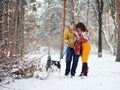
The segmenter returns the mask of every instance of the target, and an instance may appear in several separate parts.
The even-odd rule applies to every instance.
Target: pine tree
[[[117,18],[118,30],[118,38],[117,41],[118,39],[117,44],[117,50],[116,61],[120,62],[120,0],[116,0],[116,6],[117,14]]]
[[[102,19],[103,7],[103,3],[104,5],[103,0],[98,0],[96,1],[97,5],[98,9],[97,7],[98,11],[98,22],[99,26],[98,39],[98,57],[102,57]]]
[[[63,39],[63,35],[65,26],[66,16],[66,1],[68,0],[63,0],[64,2],[63,15],[63,24],[62,29],[62,33],[61,37],[62,35],[61,45],[60,54],[60,58],[62,58],[63,50],[63,44],[64,46]]]

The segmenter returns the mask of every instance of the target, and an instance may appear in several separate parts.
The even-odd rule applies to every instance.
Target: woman
[[[79,55],[75,54],[74,50],[74,46],[75,32],[74,34],[75,30],[74,32],[75,28],[74,30],[75,26],[75,23],[76,22],[72,21],[67,29],[64,30],[64,41],[67,45],[66,59],[66,64],[65,75],[68,76],[70,72],[71,76],[75,76],[77,66],[79,57]],[[71,68],[71,63],[73,60],[72,66]]]
[[[88,31],[83,23],[79,22],[76,26],[77,32],[78,30],[78,35],[76,36],[79,36],[79,41],[81,42],[82,54],[81,52],[82,62],[82,70],[80,76],[87,76],[88,70],[88,58],[90,53],[91,47],[89,39],[90,35],[89,31]]]

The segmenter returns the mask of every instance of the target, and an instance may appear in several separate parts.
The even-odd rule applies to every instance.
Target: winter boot
[[[65,76],[68,76],[69,74],[69,72],[67,71],[65,71]]]
[[[84,76],[87,76],[88,72],[88,67],[87,63],[84,63]]]
[[[71,72],[71,76],[75,76],[75,73],[73,72]]]
[[[78,76],[84,76],[84,67],[85,67],[83,62],[82,66],[82,70],[80,75]]]

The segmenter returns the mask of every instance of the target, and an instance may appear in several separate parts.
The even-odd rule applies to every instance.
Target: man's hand
[[[67,42],[67,45],[70,46],[70,42]]]

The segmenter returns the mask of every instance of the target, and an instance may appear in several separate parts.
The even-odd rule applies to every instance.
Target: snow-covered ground
[[[37,78],[33,77],[34,78],[27,79],[15,80],[15,82],[11,82],[10,84],[4,85],[2,86],[6,86],[4,88],[0,86],[0,90],[120,90],[120,64],[119,62],[115,62],[115,56],[110,55],[106,55],[104,54],[102,58],[99,59],[97,56],[98,55],[90,55],[89,62],[89,73],[87,78],[81,79],[78,75],[80,74],[81,68],[81,58],[80,58],[77,69],[75,77],[71,78],[70,77],[66,77],[64,76],[65,66],[65,59],[61,60],[61,66],[62,64],[61,72],[59,73],[57,72],[52,74],[45,80],[41,80]],[[53,54],[52,56],[52,60],[53,59],[59,60],[59,56],[57,54]],[[45,59],[44,57],[43,60]]]

